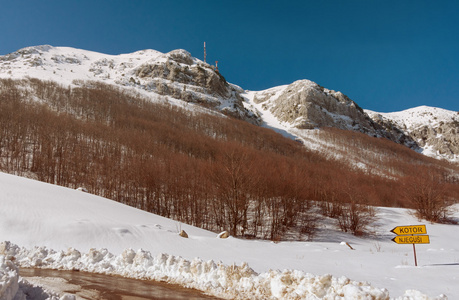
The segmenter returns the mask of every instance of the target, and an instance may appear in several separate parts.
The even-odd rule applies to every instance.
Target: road
[[[121,277],[97,274],[75,271],[51,270],[45,269],[34,269],[20,268],[20,275],[28,281],[32,283],[41,285],[48,289],[61,294],[66,293],[76,295],[77,299],[106,300],[130,300],[153,299],[175,300],[188,299],[192,300],[205,299],[220,299],[205,295],[196,290],[183,288],[184,287],[154,281],[130,279]]]

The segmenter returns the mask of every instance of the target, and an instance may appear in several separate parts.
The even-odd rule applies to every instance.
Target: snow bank
[[[8,259],[4,256],[0,256],[0,300],[9,300],[14,298],[18,294],[19,288],[19,277],[17,268],[12,261]]]
[[[17,266],[13,263],[14,259],[14,256],[8,255],[0,255],[0,300],[17,300],[36,299],[59,300],[75,300],[75,296],[66,294],[59,298],[57,294],[42,288],[34,285],[19,277]],[[1,251],[4,244],[0,244],[0,250]]]
[[[29,267],[74,270],[121,276],[140,279],[147,279],[167,282],[201,290],[208,294],[220,297],[238,299],[385,299],[389,299],[389,292],[385,289],[376,288],[365,282],[357,282],[344,277],[337,278],[330,275],[317,276],[295,270],[273,271],[258,274],[245,263],[239,266],[233,265],[228,266],[211,260],[207,262],[197,258],[190,261],[178,256],[163,254],[152,256],[149,251],[127,249],[119,255],[113,255],[106,249],[91,249],[86,255],[71,247],[66,251],[56,251],[42,247],[36,247],[29,250],[8,242],[1,242],[0,246],[1,262],[0,274],[5,274],[0,281],[1,290],[0,299],[11,299],[18,290],[18,280],[17,269],[10,260],[6,260],[5,256],[11,258],[21,267]],[[402,299],[429,299],[424,295],[415,291],[407,291]]]

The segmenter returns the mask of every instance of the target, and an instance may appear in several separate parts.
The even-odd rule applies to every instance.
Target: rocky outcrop
[[[267,107],[280,121],[289,123],[300,129],[311,129],[317,127],[335,127],[343,129],[359,129],[363,131],[374,131],[372,121],[357,104],[341,93],[326,89],[313,82],[306,80],[301,80],[293,83],[284,88],[282,92],[278,93],[276,97],[271,97],[270,93],[261,93],[256,95],[254,99],[255,103],[265,102]]]
[[[392,113],[377,113],[368,111],[369,116],[388,131],[397,132],[401,132],[412,140],[414,144],[404,143],[412,148],[427,155],[455,161],[459,161],[459,112],[455,112],[433,107],[422,106],[403,111]]]
[[[139,66],[134,71],[135,76],[130,79],[130,82],[145,87],[154,91],[161,95],[166,95],[189,102],[200,104],[210,108],[218,109],[227,114],[256,124],[260,122],[255,115],[245,109],[243,105],[243,99],[240,94],[244,91],[238,87],[228,83],[225,79],[214,67],[193,58],[190,53],[184,50],[174,50]]]
[[[420,146],[412,136],[407,133],[401,128],[392,122],[384,118],[380,115],[376,113],[376,114],[370,111],[366,111],[367,115],[383,130],[391,137],[390,139],[398,143],[406,146],[416,151],[420,151]]]
[[[230,235],[228,231],[224,231],[220,233],[217,235],[217,238],[225,239],[229,237]]]
[[[156,80],[158,83],[165,79],[176,84],[186,85],[187,87],[182,90],[189,95],[193,91],[205,94],[227,98],[231,97],[231,89],[229,85],[223,77],[209,65],[202,63],[194,63],[190,53],[183,50],[174,50],[151,62],[146,63],[136,68],[135,75],[139,78],[145,80]]]
[[[262,104],[262,108],[269,111],[281,122],[297,129],[308,129],[328,127],[357,131],[376,137],[383,137],[427,155],[439,158],[443,158],[454,161],[459,161],[459,113],[437,108],[423,106],[396,113],[378,113],[362,109],[356,103],[340,92],[329,90],[309,80],[300,80],[286,86],[278,87],[255,93],[253,100],[255,104]]]
[[[298,129],[309,129],[327,127],[333,127],[341,129],[358,131],[376,137],[385,137],[397,142],[403,142],[411,139],[400,132],[392,131],[388,131],[382,126],[370,118],[356,103],[340,92],[327,89],[309,80],[300,80],[286,86],[270,89],[265,91],[257,92],[254,97],[254,103],[263,103],[263,108],[270,111],[276,118],[282,122],[289,124]]]
[[[436,127],[423,126],[419,128],[411,130],[410,135],[416,140],[417,140],[421,147],[431,146],[436,151],[443,156],[452,156],[454,155],[459,156],[459,122],[449,122],[447,123],[443,123]]]

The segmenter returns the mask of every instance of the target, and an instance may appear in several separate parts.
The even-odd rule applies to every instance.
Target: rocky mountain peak
[[[229,84],[216,68],[193,57],[185,50],[180,49],[171,51],[156,58],[145,62],[133,69],[133,75],[130,79],[130,84],[146,89],[151,90],[161,95],[166,95],[189,102],[196,103],[215,109],[244,120],[257,124],[259,121],[254,114],[244,108],[241,94],[243,90],[235,85]]]
[[[412,137],[396,127],[389,128],[379,122],[372,120],[363,109],[343,93],[328,89],[308,80],[300,80],[288,85],[277,87],[262,91],[255,92],[252,97],[252,101],[260,110],[267,111],[284,126],[286,131],[295,132],[301,131],[303,136],[307,130],[319,128],[330,127],[361,132],[374,137],[383,137],[416,150],[419,148],[417,144]]]
[[[166,55],[176,62],[181,64],[192,65],[194,62],[194,60],[190,53],[187,51],[182,49],[179,49],[168,52]]]
[[[300,80],[288,85],[280,88],[257,92],[254,98],[254,103],[263,103],[263,107],[270,110],[276,118],[282,121],[290,124],[294,127],[300,129],[310,129],[324,127],[336,127],[342,129],[358,130],[367,133],[377,134],[377,129],[371,120],[356,103],[340,92],[336,92],[325,88],[309,80]]]
[[[212,99],[205,96],[221,97],[226,99],[231,97],[231,88],[224,78],[213,68],[209,65],[192,58],[191,54],[184,50],[174,50],[142,64],[134,69],[134,76],[142,80],[144,84],[148,84],[155,87],[159,94],[166,94],[179,97],[180,99],[198,103],[204,100],[214,105],[218,103],[218,99]]]

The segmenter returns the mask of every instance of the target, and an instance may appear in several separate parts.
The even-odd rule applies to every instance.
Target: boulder
[[[225,239],[229,237],[230,236],[229,232],[225,231],[222,232],[216,236],[219,238]]]

